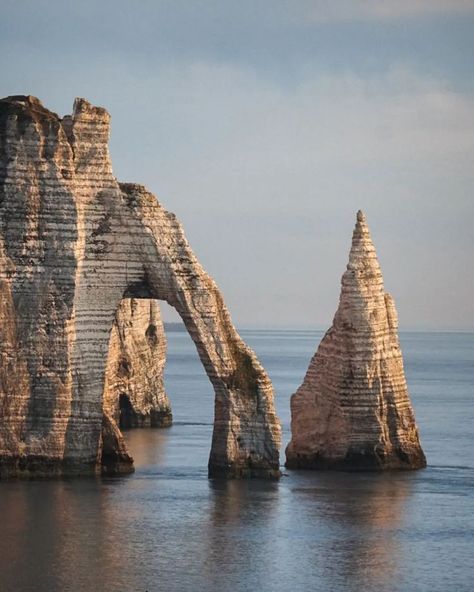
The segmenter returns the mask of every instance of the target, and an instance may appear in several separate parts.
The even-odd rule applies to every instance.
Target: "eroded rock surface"
[[[358,212],[347,269],[343,276],[340,302],[332,326],[324,337],[310,364],[303,383],[291,398],[292,438],[286,450],[286,466],[290,468],[311,469],[377,470],[388,469],[417,469],[426,465],[407,388],[398,336],[398,321],[392,297],[385,292],[381,272],[363,212]]]
[[[166,359],[166,339],[159,306],[157,300],[135,299],[126,298],[121,301],[116,312],[110,338],[104,390],[104,412],[113,418],[120,428],[151,427],[169,427],[172,422],[171,406],[164,385],[164,370]]]
[[[77,98],[72,115],[60,118],[31,96],[16,96],[0,100],[0,475],[7,476],[52,475],[120,471],[132,470],[132,463],[112,414],[104,414],[103,393],[111,329],[116,311],[123,297],[165,300],[180,313],[215,390],[215,419],[209,467],[210,476],[240,477],[249,476],[275,477],[279,475],[280,424],[275,414],[272,384],[256,357],[237,334],[217,286],[197,261],[175,216],[160,205],[155,197],[141,185],[117,183],[112,171],[108,148],[110,117],[106,111]]]

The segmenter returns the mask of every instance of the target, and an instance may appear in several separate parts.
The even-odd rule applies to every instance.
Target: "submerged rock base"
[[[426,467],[426,459],[423,451],[415,451],[408,456],[404,450],[393,450],[388,457],[371,449],[364,451],[359,450],[347,453],[345,457],[341,459],[309,453],[294,453],[290,450],[287,454],[287,459],[285,465],[286,468],[296,470],[331,470],[349,472],[374,472],[388,470],[414,470],[421,469]]]

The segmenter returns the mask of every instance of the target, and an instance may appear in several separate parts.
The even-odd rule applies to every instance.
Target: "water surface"
[[[220,482],[207,480],[207,464],[212,432],[213,392],[186,333],[170,332],[166,378],[175,420],[174,426],[166,430],[133,430],[126,436],[136,462],[136,474],[116,479],[0,483],[0,591],[107,591],[292,592],[320,590],[326,592],[372,591],[385,592],[471,592],[474,587],[474,404],[474,334],[402,333],[406,372],[429,467],[425,471],[377,475],[285,471],[281,481]],[[309,331],[252,331],[241,331],[242,336],[254,348],[275,384],[278,414],[282,420],[284,445],[289,440],[289,397],[301,381],[322,333]]]

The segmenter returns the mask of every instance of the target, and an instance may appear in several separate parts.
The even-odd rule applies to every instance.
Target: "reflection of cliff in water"
[[[110,491],[93,478],[72,483],[66,482],[41,482],[29,483],[27,488],[20,484],[2,497],[2,537],[0,566],[9,563],[8,571],[1,570],[1,590],[109,590],[120,583],[128,590],[137,580],[127,582],[127,576],[133,572],[132,560],[124,548],[127,542],[114,539],[114,525],[109,519],[120,521],[122,517],[118,508],[112,515],[108,510],[111,504]]]
[[[54,481],[40,481],[25,483],[4,482],[1,492],[2,523],[0,543],[0,590],[42,590],[39,581],[50,590],[122,590],[146,589],[150,582],[144,582],[145,576],[136,566],[136,558],[131,549],[139,542],[146,539],[146,527],[151,518],[149,505],[137,502],[137,497],[143,496],[149,482],[136,476],[110,480],[93,479]],[[141,467],[144,474],[165,464],[167,430],[134,430],[127,433],[127,443],[133,451],[137,466]],[[122,538],[124,531],[128,538]],[[8,570],[1,569],[8,564]],[[10,580],[6,577],[14,573]]]

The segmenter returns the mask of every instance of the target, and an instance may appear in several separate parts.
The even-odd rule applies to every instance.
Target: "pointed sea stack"
[[[286,450],[286,467],[293,469],[328,469],[351,470],[419,469],[426,466],[426,460],[420,445],[417,427],[407,388],[398,336],[398,322],[393,298],[384,291],[383,278],[363,212],[358,211],[347,269],[343,275],[340,302],[332,326],[324,337],[310,364],[303,383],[291,399],[292,439]]]

